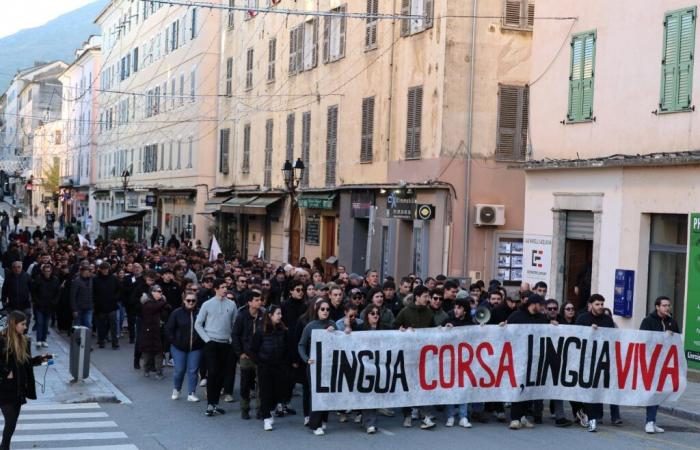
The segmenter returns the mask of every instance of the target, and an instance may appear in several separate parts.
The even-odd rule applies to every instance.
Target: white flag
[[[257,257],[263,259],[264,255],[264,238],[261,237],[260,245],[259,248],[258,252]]]
[[[211,245],[210,250],[209,261],[211,262],[215,261],[218,257],[218,255],[222,253],[221,249],[217,241],[215,236],[213,236]]]
[[[86,246],[90,247],[90,243],[85,237],[78,233],[77,235],[78,237],[79,243],[81,247],[85,245]]]

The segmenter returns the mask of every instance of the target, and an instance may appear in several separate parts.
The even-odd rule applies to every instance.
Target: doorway
[[[594,227],[594,219],[592,211],[567,211],[564,269],[564,297],[561,301],[573,301],[576,306],[577,311],[585,310],[591,293]]]

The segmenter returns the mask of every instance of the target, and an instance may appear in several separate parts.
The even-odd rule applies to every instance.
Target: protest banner
[[[538,399],[557,399],[593,403],[644,406],[677,400],[685,389],[687,368],[680,334],[574,326],[530,325],[508,325],[504,327],[492,325],[424,329],[412,331],[377,331],[345,333],[339,331],[313,330],[310,356],[315,362],[310,366],[313,410],[366,409],[479,402],[514,402]]]

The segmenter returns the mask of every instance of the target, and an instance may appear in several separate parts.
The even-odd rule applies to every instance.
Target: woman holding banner
[[[298,352],[301,358],[307,365],[306,369],[308,386],[311,386],[310,377],[310,367],[315,361],[310,358],[311,332],[316,329],[324,329],[330,332],[337,330],[335,323],[330,318],[330,301],[326,299],[319,299],[314,305],[314,320],[311,321],[304,327],[301,338],[298,344]],[[311,403],[311,411],[308,425],[313,431],[314,435],[321,436],[325,434],[324,430],[328,419],[328,411],[314,411]]]

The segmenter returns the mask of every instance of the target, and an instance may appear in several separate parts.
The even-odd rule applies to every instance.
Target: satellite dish
[[[485,324],[490,320],[491,316],[491,311],[488,307],[484,306],[479,306],[481,307],[478,307],[476,312],[475,319],[480,325],[484,325]]]

